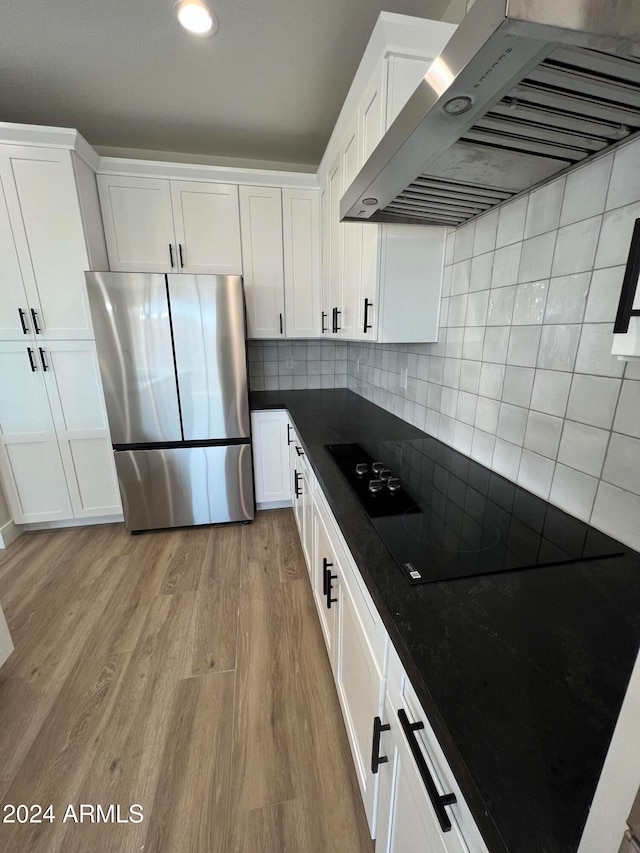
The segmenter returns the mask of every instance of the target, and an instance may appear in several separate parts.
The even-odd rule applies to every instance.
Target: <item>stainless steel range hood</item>
[[[341,200],[341,220],[456,226],[635,134],[640,128],[640,1],[630,0],[477,0]]]

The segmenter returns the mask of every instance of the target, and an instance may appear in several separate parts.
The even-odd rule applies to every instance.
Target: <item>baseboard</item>
[[[120,523],[124,521],[123,514],[98,517],[60,520],[17,525],[19,532],[61,528],[75,527],[97,525],[112,523]]]
[[[255,504],[258,511],[265,510],[269,510],[283,508],[288,508],[292,507],[292,500],[284,501],[264,502]]]
[[[7,547],[19,536],[22,531],[11,519],[4,524],[0,526],[0,549],[3,549]]]

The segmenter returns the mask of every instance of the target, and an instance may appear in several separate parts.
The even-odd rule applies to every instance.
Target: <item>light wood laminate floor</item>
[[[371,853],[372,848],[343,724],[291,509],[260,513],[254,524],[155,532],[132,537],[119,525],[27,533],[0,554],[0,599],[17,649],[0,671],[0,804],[54,804],[55,823],[0,825],[0,850],[4,853],[336,853]],[[143,805],[142,823],[62,823],[67,805],[121,806],[121,819],[128,817],[130,803]]]

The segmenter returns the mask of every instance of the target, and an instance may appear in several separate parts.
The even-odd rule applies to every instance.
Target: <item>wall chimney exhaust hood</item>
[[[637,133],[640,129],[640,4],[635,0],[477,0],[342,198],[340,208],[341,220],[456,226]]]

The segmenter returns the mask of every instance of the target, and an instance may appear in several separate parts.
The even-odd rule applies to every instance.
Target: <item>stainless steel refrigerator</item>
[[[245,313],[242,280],[239,276],[139,274],[90,272],[85,274],[126,526],[132,531],[253,519],[255,508],[251,452],[246,359]]]

